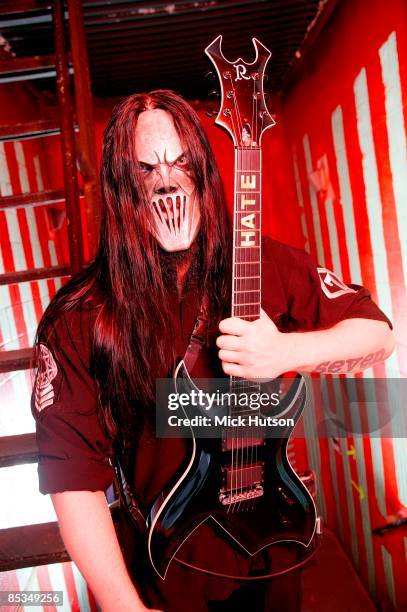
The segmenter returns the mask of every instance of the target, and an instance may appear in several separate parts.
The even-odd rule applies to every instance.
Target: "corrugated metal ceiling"
[[[98,0],[83,2],[91,75],[94,93],[101,96],[114,96],[158,87],[175,89],[190,99],[205,99],[210,89],[215,87],[204,76],[211,68],[203,50],[213,38],[222,32],[224,39],[224,55],[232,60],[240,56],[250,59],[252,51],[251,38],[255,36],[271,49],[273,54],[269,69],[270,86],[273,91],[280,89],[311,24],[317,15],[321,2],[314,0],[209,0],[194,1],[178,0],[147,2],[143,0]],[[32,3],[44,7],[37,10],[0,17],[0,33],[16,56],[28,56],[53,53],[53,37],[50,13],[45,2]]]

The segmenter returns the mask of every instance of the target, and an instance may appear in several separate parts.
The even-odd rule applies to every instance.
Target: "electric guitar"
[[[164,579],[169,566],[174,559],[196,570],[228,578],[247,580],[264,578],[283,573],[303,563],[313,554],[317,521],[315,505],[309,491],[291,467],[285,450],[293,428],[287,426],[279,438],[268,436],[267,431],[257,428],[244,432],[240,428],[224,426],[221,439],[197,438],[191,426],[190,453],[180,471],[167,486],[152,506],[148,518],[148,554],[155,571]],[[205,50],[216,69],[221,87],[221,104],[216,123],[231,135],[235,150],[235,186],[234,203],[232,315],[250,321],[259,319],[261,300],[261,139],[264,131],[276,124],[266,108],[263,88],[264,72],[271,53],[262,43],[253,38],[256,56],[252,64],[240,59],[230,62],[222,55],[220,35]],[[262,570],[237,572],[219,564],[215,554],[210,567],[198,558],[182,560],[182,546],[204,522],[210,524],[240,556],[249,561],[244,567],[252,567],[251,562],[266,556],[269,561],[261,564]],[[306,397],[305,380],[298,374],[273,412],[274,417],[283,417],[296,423],[303,409]],[[190,393],[198,390],[182,360],[174,375],[176,393]],[[296,562],[274,571],[273,548],[286,546],[295,552]],[[259,392],[260,384],[231,377],[229,391],[236,394]],[[247,412],[247,407],[231,405],[228,416],[238,417]],[[193,415],[188,409],[184,409],[186,417]],[[252,415],[261,413],[251,410]]]

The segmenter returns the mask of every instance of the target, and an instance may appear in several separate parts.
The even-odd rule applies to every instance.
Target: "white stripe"
[[[366,73],[365,69],[362,69],[355,81],[354,86],[359,140],[363,156],[363,170],[366,194],[370,234],[373,251],[373,256],[378,302],[383,311],[393,317],[393,307],[390,286],[386,248],[384,237],[382,204],[380,194],[377,166],[373,138]],[[393,442],[397,481],[400,501],[405,505],[407,504],[407,486],[406,482],[407,464],[406,441],[398,437],[399,427],[403,427],[404,414],[399,413],[397,418],[393,420],[392,425],[395,440]],[[400,376],[400,372],[396,352],[395,351],[385,363],[385,370],[388,378],[395,378]],[[396,422],[399,418],[401,423]]]
[[[352,553],[355,566],[359,568],[359,560],[358,541],[356,525],[355,512],[351,479],[352,479],[350,464],[351,459],[347,453],[348,448],[346,439],[343,434],[338,437],[340,447],[344,473],[347,506],[349,517]],[[337,417],[340,423],[346,423],[344,411],[342,395],[340,385],[336,381],[333,384]]]
[[[57,591],[63,591],[63,605],[56,607],[58,612],[72,612],[72,609],[66,585],[65,577],[63,572],[62,563],[52,563],[47,566],[48,572],[50,579],[52,590]]]
[[[367,83],[366,71],[363,67],[354,83],[354,89],[357,119],[358,136],[363,158],[362,162],[370,235],[373,253],[374,269],[379,306],[392,318],[393,311],[390,287],[390,281],[388,272],[386,247],[384,239],[383,214],[378,174],[372,129],[370,107]]]
[[[18,338],[11,301],[9,288],[3,285],[0,288],[0,322],[3,339],[3,348],[8,350],[17,349],[19,346]],[[4,147],[4,143],[0,142],[0,195],[4,196],[12,194],[11,184],[7,162]],[[4,273],[5,271],[1,248],[0,249],[0,273]],[[1,212],[0,214],[5,214]]]
[[[33,159],[37,184],[37,188],[39,192],[40,191],[44,190],[44,185],[42,175],[41,167],[39,157],[37,154]]]
[[[22,245],[22,240],[16,210],[4,212],[9,235],[15,270],[26,270],[26,265],[25,255]],[[29,283],[20,283],[19,287],[24,318],[30,343],[34,335],[37,324],[37,320],[33,303],[33,299],[31,289]]]
[[[44,267],[44,262],[40,245],[37,224],[34,211],[33,209],[26,209],[25,211],[30,238],[30,242],[34,261],[34,267],[39,268]],[[50,300],[47,281],[45,280],[37,281],[39,289],[40,296],[42,307],[44,311]]]
[[[387,550],[384,545],[381,546],[385,577],[388,595],[395,609],[397,609],[396,602],[395,588],[394,581],[393,569],[392,558],[390,554]]]
[[[334,271],[340,278],[342,275],[342,271],[339,248],[338,236],[332,199],[328,196],[332,190],[330,183],[330,175],[327,155],[325,154],[317,161],[317,167],[320,175],[325,177],[327,192],[324,203],[325,203],[326,215],[328,230],[330,249]]]
[[[6,350],[11,350],[19,348],[18,335],[13,313],[9,289],[8,286],[0,285],[0,320],[1,332],[3,341],[2,348]],[[1,249],[0,250],[0,274],[5,272]]]
[[[20,590],[32,590],[32,584],[35,579],[35,568],[31,567],[23,568],[16,570],[16,576]]]
[[[322,483],[321,459],[319,439],[316,435],[317,430],[316,413],[315,407],[316,405],[313,388],[313,382],[311,378],[305,376],[306,390],[306,402],[302,413],[304,421],[304,430],[308,459],[308,465],[311,470],[315,472],[318,482]],[[317,486],[316,504],[319,514],[326,519],[326,506],[323,488],[322,486]]]
[[[18,219],[16,210],[7,210],[4,212],[8,231],[15,270],[26,270],[27,266],[26,261]]]
[[[326,199],[325,204],[328,229],[331,251],[333,266],[333,270],[341,279],[342,275],[342,270],[339,250],[339,246],[337,230],[335,219],[335,216],[333,208],[333,203],[331,199]]]
[[[28,193],[30,190],[26,163],[23,146],[21,142],[16,141],[14,144],[14,148],[18,167],[18,171],[21,188],[22,193]]]
[[[369,503],[366,498],[368,494],[367,489],[367,482],[364,449],[364,443],[363,436],[356,434],[353,438],[355,453],[355,459],[357,468],[358,486],[362,487],[366,497],[359,502],[360,509],[362,520],[362,526],[366,555],[369,590],[373,596],[376,590],[375,565],[374,561],[373,542]],[[357,432],[362,432],[359,410],[351,410],[352,431]],[[355,379],[348,376],[346,380],[349,390],[349,397],[356,397],[355,384]]]
[[[387,516],[385,479],[381,435],[374,431],[380,421],[377,403],[374,404],[370,403],[367,412],[369,431],[373,431],[370,440],[373,468],[375,495],[378,508],[385,519]],[[366,396],[368,389],[370,393],[373,391],[374,397],[370,398],[376,401],[376,395],[374,389],[372,380],[375,376],[373,368],[368,368],[362,372],[363,378],[368,380],[364,384]]]
[[[338,522],[340,539],[344,544],[344,535],[341,510],[341,501],[338,486],[338,480],[336,466],[336,454],[332,437],[330,436],[328,440],[329,457],[331,470],[331,480],[334,492],[336,514]],[[322,397],[324,405],[328,406],[330,402],[329,399],[326,380],[324,377],[320,377]]]
[[[369,99],[367,84],[366,71],[363,67],[355,81],[354,86],[358,135],[363,158],[362,162],[370,236],[372,246],[375,281],[379,307],[393,319],[393,309],[388,268],[386,248],[384,239],[383,214],[372,129]],[[400,375],[398,367],[396,354],[394,353],[385,363],[386,375],[396,377]]]
[[[36,218],[33,208],[27,208],[23,211],[26,216],[30,239],[30,243],[34,262],[34,267],[38,268],[42,268],[44,264],[38,233]],[[31,191],[28,176],[24,151],[24,149],[21,142],[15,142],[14,145],[18,164],[21,189],[23,193],[27,193]],[[44,280],[39,280],[38,284],[41,302],[43,311],[50,301],[48,290],[48,283]]]
[[[326,196],[325,201],[325,207],[328,230],[330,249],[334,271],[341,279],[342,275],[342,271],[339,247],[338,235],[332,199]],[[317,166],[318,170],[326,177],[326,181],[330,183],[329,174],[330,176],[327,156],[324,154],[318,161]],[[329,191],[333,190],[329,187],[328,187]]]
[[[379,50],[385,94],[386,121],[389,146],[389,156],[392,178],[398,229],[400,240],[402,263],[405,283],[407,287],[407,216],[406,212],[407,192],[407,146],[403,108],[396,37],[396,33],[392,32],[387,40]],[[399,498],[402,504],[407,506],[407,440],[402,438],[395,438],[393,443],[396,467],[396,473],[399,491]],[[394,430],[405,431],[405,421],[401,412],[397,417],[397,423],[393,423]]]
[[[5,196],[12,195],[12,190],[11,183],[5,151],[3,142],[0,142],[0,195]]]
[[[40,589],[39,583],[37,577],[35,566],[34,568],[25,568],[17,570],[17,578],[20,585],[20,590],[24,590],[39,591]],[[33,606],[22,606],[18,608],[18,612],[32,612]],[[40,607],[36,609],[40,611],[44,608]]]
[[[407,216],[406,212],[407,194],[407,145],[403,110],[403,106],[397,48],[396,33],[392,32],[386,42],[381,46],[379,50],[385,94],[386,121],[389,145],[389,155],[393,184],[393,188],[400,241],[405,284],[407,287]]]
[[[356,284],[362,284],[361,270],[354,213],[353,202],[347,157],[344,133],[342,110],[339,105],[333,113],[331,118],[333,139],[340,192],[340,197],[342,206],[344,221],[346,243],[350,269],[351,281]]]
[[[4,213],[8,231],[15,270],[23,270],[27,269],[26,261],[20,229],[16,210],[6,210]],[[20,283],[19,286],[22,303],[23,314],[28,334],[28,340],[30,344],[34,337],[37,324],[31,288],[29,283]],[[19,157],[19,175],[22,180],[22,185],[26,188],[26,175],[24,175],[22,159],[22,149],[17,147],[16,152]],[[7,183],[8,168],[6,156],[0,158],[2,168],[1,174]]]
[[[321,229],[318,206],[317,197],[313,186],[309,180],[309,192],[312,211],[313,221],[316,243],[318,259],[318,263],[323,266],[325,262]],[[308,177],[309,177],[313,170],[311,153],[308,134],[305,134],[303,138],[303,145],[306,168]]]
[[[72,561],[72,569],[78,598],[79,604],[79,608],[81,612],[90,612],[90,606],[88,594],[87,589],[86,582],[76,565]]]
[[[390,406],[395,408],[391,423],[392,433],[393,433],[392,440],[395,465],[396,479],[398,487],[398,494],[400,502],[405,506],[407,505],[407,438],[400,437],[402,433],[406,432],[406,416],[405,411],[400,406],[400,393],[399,388],[396,384],[396,381],[389,380],[387,386],[387,390]],[[389,360],[395,360],[395,352]]]
[[[58,260],[55,247],[55,242],[49,239],[48,243],[48,247],[50,256],[51,264],[54,265],[58,265]],[[54,280],[55,286],[57,290],[62,286],[61,278],[57,277],[58,278],[54,278]]]
[[[294,173],[297,195],[299,207],[301,208],[300,219],[303,234],[305,241],[304,248],[309,254],[310,250],[310,247],[308,230],[307,226],[301,185],[301,181],[298,166],[298,162],[296,149],[297,148],[293,147],[293,161]]]

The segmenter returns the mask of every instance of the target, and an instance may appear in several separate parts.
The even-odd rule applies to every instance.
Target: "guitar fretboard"
[[[257,147],[235,147],[235,187],[234,220],[233,267],[232,316],[236,316],[249,321],[259,318],[260,314],[261,290],[261,150]]]

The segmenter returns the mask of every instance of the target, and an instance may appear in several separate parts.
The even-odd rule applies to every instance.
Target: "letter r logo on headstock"
[[[252,39],[255,52],[255,59],[249,63],[240,57],[230,62],[224,56],[221,48],[222,36],[220,35],[204,50],[215,67],[218,75],[221,89],[221,105],[214,123],[226,129],[231,136],[236,147],[252,147],[256,148],[260,146],[263,133],[275,124],[274,118],[270,114],[266,105],[263,85],[266,66],[271,56],[271,52],[256,38]]]
[[[250,76],[246,76],[247,69],[245,65],[243,64],[235,64],[234,67],[236,71],[236,79],[234,80],[239,80],[243,79],[248,80],[250,79]]]

